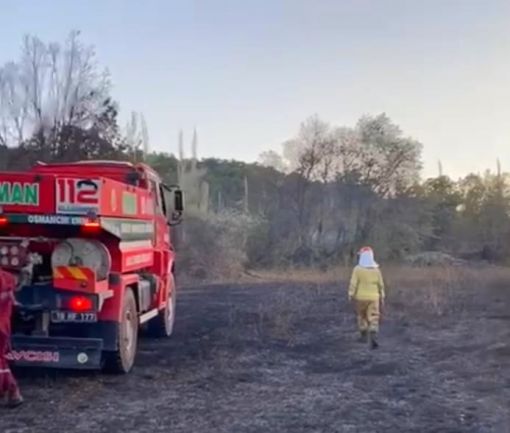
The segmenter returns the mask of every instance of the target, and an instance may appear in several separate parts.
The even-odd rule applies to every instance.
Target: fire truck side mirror
[[[174,193],[174,211],[182,213],[184,210],[183,194],[182,190],[175,190]]]
[[[182,215],[184,210],[184,199],[182,190],[177,186],[170,186],[163,185],[163,189],[165,202],[166,214],[168,223],[172,226],[180,223],[182,219]]]

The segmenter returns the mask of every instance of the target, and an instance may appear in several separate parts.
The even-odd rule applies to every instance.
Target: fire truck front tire
[[[107,352],[105,356],[105,371],[116,374],[126,374],[131,370],[134,364],[136,356],[138,340],[138,318],[135,298],[132,289],[126,289],[123,306],[121,321],[118,328],[118,349],[114,352]]]
[[[157,338],[163,338],[172,336],[174,325],[175,320],[176,304],[176,291],[175,286],[167,301],[165,308],[160,311],[158,315],[148,323],[148,333],[150,337]]]

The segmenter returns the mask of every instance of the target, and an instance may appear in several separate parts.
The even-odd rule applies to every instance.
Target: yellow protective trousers
[[[368,331],[373,332],[378,332],[379,328],[380,313],[379,300],[355,300],[355,309],[357,318],[358,326],[360,332],[364,332]]]

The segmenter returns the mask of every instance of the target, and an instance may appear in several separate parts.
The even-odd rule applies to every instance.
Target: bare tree
[[[311,196],[310,191],[314,181],[321,180],[327,181],[330,177],[334,158],[334,144],[330,131],[330,126],[316,116],[312,116],[302,123],[298,134],[295,138],[283,143],[283,153],[286,164],[292,171],[290,179],[293,185],[290,190],[291,205],[297,221],[297,238],[299,242],[298,250],[309,250],[313,230],[310,225],[314,208],[310,203]],[[319,238],[322,231],[323,202],[328,199],[323,198],[318,204],[317,225],[313,225],[319,233]]]
[[[147,125],[144,114],[140,114],[141,132],[142,147],[143,149],[144,159],[146,158],[150,151],[150,147],[149,134]]]
[[[291,173],[284,190],[285,198],[296,219],[294,238],[298,240],[297,249],[307,250],[306,254],[329,254],[333,251],[343,249],[349,253],[358,244],[378,235],[374,230],[374,222],[380,219],[387,210],[387,200],[414,184],[419,179],[421,145],[412,139],[403,137],[400,129],[383,114],[375,117],[364,116],[354,128],[333,128],[314,115],[302,123],[298,135],[283,144],[282,160]],[[278,161],[277,155],[266,153],[264,158]]]
[[[73,126],[83,128],[89,128],[102,111],[110,89],[109,77],[106,70],[100,71],[97,64],[93,47],[82,45],[79,40],[79,32],[73,30],[63,45],[56,43],[46,44],[36,37],[28,36],[24,38],[21,59],[17,62],[9,62],[0,69],[0,143],[7,145],[19,145],[38,132],[41,136],[54,135],[64,126]]]
[[[25,138],[25,127],[29,110],[29,100],[27,97],[28,91],[26,81],[21,79],[20,65],[10,62],[0,69],[0,144],[7,146],[12,143],[17,144],[21,143]]]
[[[139,154],[141,151],[142,142],[140,136],[139,126],[138,121],[138,115],[136,112],[132,112],[129,120],[126,125],[125,130],[125,135],[127,143],[132,155],[133,160],[137,161]]]
[[[363,181],[371,185],[375,192],[382,196],[394,193],[401,186],[407,187],[419,180],[419,174],[421,167],[421,144],[414,139],[402,137],[402,133],[398,126],[391,122],[385,113],[375,117],[365,116],[358,123],[357,128],[361,149],[361,159],[358,168]]]

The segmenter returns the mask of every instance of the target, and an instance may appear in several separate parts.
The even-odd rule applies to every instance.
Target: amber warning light
[[[101,224],[97,221],[88,221],[84,223],[83,226],[86,229],[97,229],[101,228]]]

